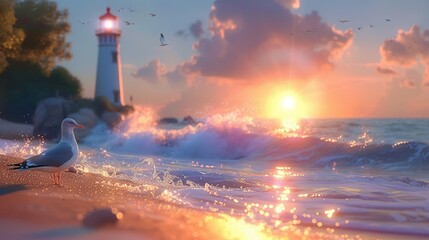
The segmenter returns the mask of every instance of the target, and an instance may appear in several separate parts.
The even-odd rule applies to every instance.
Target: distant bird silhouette
[[[358,30],[361,30],[363,28],[361,27],[357,27]]]
[[[132,22],[131,22],[124,20],[124,23],[127,25],[133,25],[136,23]]]
[[[397,34],[390,40],[391,42],[396,40],[397,36]]]
[[[129,11],[131,12],[135,12],[136,10],[128,8]]]
[[[386,17],[385,21],[390,22],[391,20],[387,18]]]
[[[371,29],[372,27],[373,29],[374,25],[369,25]]]
[[[166,46],[169,44],[165,43],[165,39],[163,34],[161,32],[160,37],[160,44],[161,42],[160,46]]]
[[[148,13],[148,15],[152,16],[150,17],[154,17],[158,14],[154,13]]]
[[[350,22],[350,20],[339,20],[339,22],[344,23]]]
[[[79,20],[76,21],[79,22],[81,24],[86,24],[91,23],[89,21],[83,22]]]
[[[125,9],[121,7],[121,8],[116,11],[120,12]]]

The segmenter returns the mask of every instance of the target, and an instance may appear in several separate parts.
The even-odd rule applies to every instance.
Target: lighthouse
[[[118,27],[118,17],[110,13],[110,8],[107,8],[106,13],[99,17],[99,24],[95,34],[98,38],[98,58],[96,78],[95,97],[105,97],[115,105],[124,105],[122,72],[121,68],[120,49],[119,41],[121,34],[121,32]]]

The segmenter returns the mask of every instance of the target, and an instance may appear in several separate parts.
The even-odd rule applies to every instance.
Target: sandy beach
[[[0,138],[5,139],[19,139],[31,137],[33,134],[33,125],[29,124],[17,123],[8,121],[0,118]]]
[[[265,239],[265,235],[257,229],[238,220],[185,208],[154,198],[157,189],[144,189],[149,186],[138,186],[130,182],[106,178],[100,175],[71,173],[67,172],[62,174],[62,186],[55,186],[49,174],[33,171],[12,171],[6,170],[7,164],[21,161],[18,159],[4,156],[0,156],[0,200],[0,234],[3,239],[160,239],[245,239],[249,236],[254,239]],[[82,222],[83,214],[102,207],[114,208],[123,213],[123,218],[114,226],[108,226],[96,229],[83,227]]]
[[[340,239],[400,239],[405,236],[369,232],[363,233],[349,229],[330,234],[316,233],[307,236],[299,229],[293,229],[286,237],[284,231],[280,234],[223,214],[217,214],[188,208],[181,205],[162,200],[163,196],[168,197],[168,190],[162,190],[152,186],[138,185],[132,182],[104,177],[96,174],[63,172],[62,177],[62,186],[54,185],[50,174],[42,173],[35,171],[13,171],[7,170],[7,164],[21,161],[16,158],[0,155],[0,234],[3,239]],[[111,208],[121,213],[121,218],[117,223],[97,228],[84,227],[82,220],[87,213],[100,208]]]

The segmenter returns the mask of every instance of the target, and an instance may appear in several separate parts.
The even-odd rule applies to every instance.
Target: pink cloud
[[[352,29],[341,31],[323,22],[317,11],[305,16],[293,14],[289,8],[285,8],[284,4],[288,5],[299,4],[299,1],[261,0],[216,0],[210,14],[210,30],[213,35],[209,38],[201,38],[194,46],[198,53],[184,66],[191,72],[198,73],[204,76],[208,76],[238,79],[256,79],[274,72],[282,75],[300,77],[308,77],[321,70],[331,69],[336,61],[352,43],[353,35]]]
[[[197,20],[197,21],[190,25],[189,29],[191,33],[194,37],[198,39],[198,38],[202,37],[201,36],[204,32],[204,31],[203,27],[202,22],[201,20]]]
[[[167,73],[166,68],[166,66],[162,64],[159,60],[152,60],[151,62],[137,70],[137,72],[133,74],[134,77],[139,78],[150,83],[155,84],[160,82],[163,75]]]
[[[396,65],[409,69],[413,67],[416,63],[422,63],[425,67],[425,82],[429,81],[429,30],[422,31],[419,26],[412,26],[409,31],[400,30],[394,39],[385,40],[383,44],[380,48],[380,53],[384,62],[391,64]]]
[[[377,71],[378,72],[382,74],[392,75],[396,75],[397,73],[393,70],[389,68],[384,68],[379,66],[378,65],[376,69]]]

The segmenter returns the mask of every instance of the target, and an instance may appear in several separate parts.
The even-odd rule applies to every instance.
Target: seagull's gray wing
[[[72,149],[70,145],[64,142],[61,142],[56,145],[50,148],[41,154],[39,155],[34,156],[26,160],[28,166],[31,167],[41,167],[46,166],[59,167],[66,163],[66,162],[72,158],[73,154]]]

